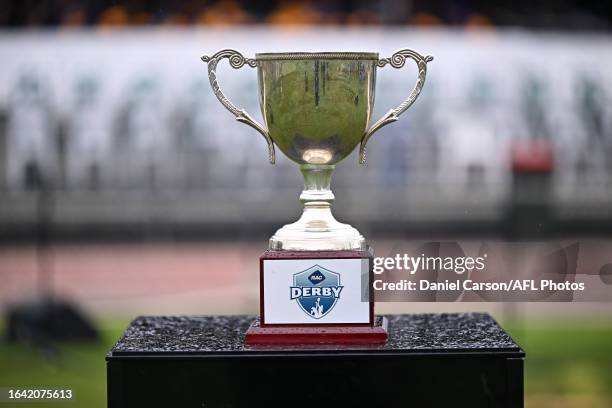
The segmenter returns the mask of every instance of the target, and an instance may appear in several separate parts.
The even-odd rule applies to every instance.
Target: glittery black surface
[[[139,317],[133,321],[109,354],[109,358],[118,357],[124,355],[179,354],[202,355],[239,353],[242,355],[291,351],[356,352],[375,349],[380,352],[509,352],[522,354],[522,350],[488,314],[480,313],[463,313],[461,314],[432,314],[388,315],[389,325],[389,340],[386,345],[373,347],[361,346],[272,346],[252,348],[244,346],[244,335],[249,326],[256,318],[252,316],[180,316],[176,317],[162,316]]]

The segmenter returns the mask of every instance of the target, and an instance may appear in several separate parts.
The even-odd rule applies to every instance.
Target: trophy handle
[[[267,130],[249,115],[246,111],[235,106],[224,94],[217,80],[216,70],[218,62],[224,58],[228,58],[231,67],[238,69],[246,64],[251,67],[256,67],[257,63],[255,59],[245,58],[242,54],[237,51],[229,49],[225,49],[218,52],[211,57],[207,56],[201,57],[202,61],[208,63],[208,74],[210,83],[215,95],[222,105],[231,112],[235,116],[237,121],[247,124],[263,135],[267,142],[269,151],[269,160],[271,164],[275,164],[275,151],[273,142]]]
[[[388,64],[395,68],[402,68],[405,64],[406,59],[409,58],[413,60],[417,63],[419,71],[417,81],[409,96],[397,107],[390,110],[371,126],[366,132],[361,141],[360,148],[359,160],[362,165],[366,162],[366,145],[370,137],[377,131],[384,126],[398,120],[400,115],[408,109],[415,101],[419,95],[423,87],[425,81],[427,68],[427,63],[433,60],[432,56],[423,56],[413,50],[407,49],[402,49],[395,52],[391,57],[378,60],[377,67],[383,67]]]

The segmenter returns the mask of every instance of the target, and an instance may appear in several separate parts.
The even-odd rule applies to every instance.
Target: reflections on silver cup
[[[352,53],[341,59],[335,54],[320,53],[296,55],[280,54],[256,54],[262,111],[269,134],[274,143],[291,159],[300,164],[335,164],[350,154],[361,140],[370,121],[374,97],[376,62],[379,56],[375,53]]]

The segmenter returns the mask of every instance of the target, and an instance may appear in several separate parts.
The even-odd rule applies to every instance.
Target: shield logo
[[[300,307],[306,314],[315,319],[319,319],[327,315],[335,306],[339,298],[343,287],[340,282],[340,274],[329,270],[318,265],[315,265],[305,270],[297,273],[293,275],[293,285],[291,288],[291,300],[295,299]]]

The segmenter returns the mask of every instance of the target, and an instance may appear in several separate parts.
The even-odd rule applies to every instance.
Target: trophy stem
[[[335,198],[330,186],[331,178],[335,165],[312,164],[306,164],[299,166],[304,178],[304,189],[299,197],[304,207],[302,215],[295,223],[286,225],[277,231],[270,241],[269,248],[273,250],[288,250],[309,251],[332,250],[360,250],[365,249],[365,240],[357,230],[349,225],[338,222],[331,213],[331,206]]]
[[[311,208],[330,208],[335,198],[334,194],[331,190],[331,180],[332,174],[336,165],[303,164],[299,166],[304,178],[304,189],[300,196],[300,200],[306,209]]]

